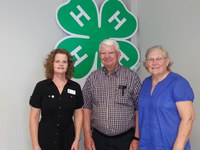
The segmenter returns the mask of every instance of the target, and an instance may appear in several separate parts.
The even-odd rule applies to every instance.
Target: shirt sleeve
[[[138,75],[136,74],[135,73],[134,84],[133,82],[134,86],[134,111],[137,111],[138,109],[138,102],[139,96],[141,89],[141,81]]]
[[[193,101],[194,99],[194,94],[192,89],[189,83],[186,79],[182,78],[181,78],[177,80],[174,86],[173,93],[173,98],[175,102],[182,101],[186,101],[188,100]]]
[[[89,78],[89,76],[86,80],[85,84],[84,84],[83,88],[82,92],[83,90],[83,99],[84,101],[83,108],[86,108],[91,110],[92,108],[92,103],[91,105],[92,99],[91,84],[91,82]]]
[[[80,85],[78,83],[77,92],[77,100],[76,109],[78,109],[82,107],[83,105],[83,97]]]
[[[41,108],[41,103],[42,99],[41,92],[41,86],[37,83],[32,94],[30,98],[29,104],[34,107],[37,108]]]

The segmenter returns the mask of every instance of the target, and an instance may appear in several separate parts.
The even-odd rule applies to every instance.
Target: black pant
[[[131,129],[119,135],[113,136],[108,136],[102,133],[95,129],[93,131],[92,137],[93,137],[95,144],[96,150],[129,150],[130,145],[132,140],[133,140],[134,134],[134,128]]]

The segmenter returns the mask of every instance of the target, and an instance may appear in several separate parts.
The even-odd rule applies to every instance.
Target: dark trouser
[[[95,144],[96,150],[129,150],[129,147],[134,136],[134,128],[131,129],[119,135],[113,136],[108,136],[104,134],[99,132],[98,130],[94,129],[93,132],[92,136],[94,140]]]

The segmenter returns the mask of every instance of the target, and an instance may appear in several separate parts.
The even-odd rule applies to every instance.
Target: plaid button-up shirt
[[[87,79],[83,88],[84,108],[91,110],[91,126],[101,132],[109,136],[117,135],[126,131],[135,126],[135,111],[137,111],[138,100],[139,94],[141,88],[141,84],[140,80],[138,76],[134,71],[119,65],[115,71],[111,74],[109,76],[105,67],[104,67],[91,73]]]

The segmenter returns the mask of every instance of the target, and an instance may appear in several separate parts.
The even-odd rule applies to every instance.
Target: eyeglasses
[[[147,62],[151,63],[156,62],[160,62],[165,59],[167,58],[165,57],[159,57],[157,58],[150,58],[146,59],[147,61]]]

